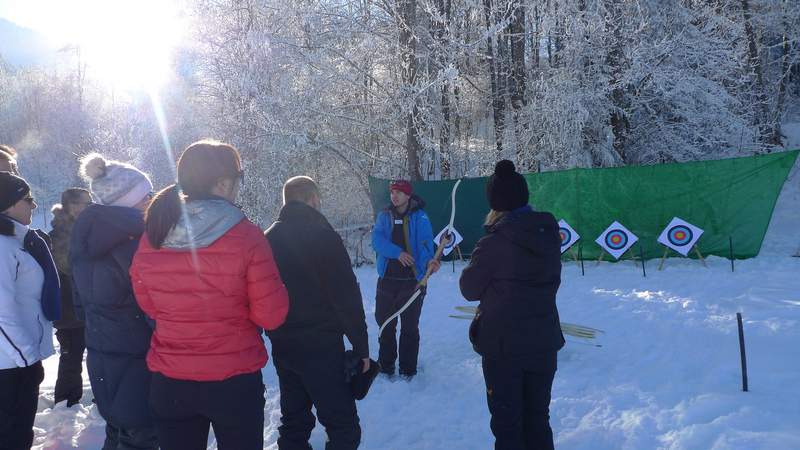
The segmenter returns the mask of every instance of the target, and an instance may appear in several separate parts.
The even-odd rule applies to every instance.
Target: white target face
[[[691,251],[704,232],[704,230],[693,225],[675,216],[662,232],[658,239],[658,242],[685,256]]]
[[[570,248],[580,239],[580,235],[563,219],[559,221],[559,231],[561,242],[561,252],[562,254]]]
[[[638,237],[617,221],[615,221],[596,239],[596,243],[617,260],[632,246],[638,241]]]

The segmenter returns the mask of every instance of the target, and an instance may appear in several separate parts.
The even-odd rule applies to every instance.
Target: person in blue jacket
[[[159,445],[148,402],[152,377],[145,360],[149,347],[154,325],[138,305],[134,295],[129,273],[131,262],[144,230],[144,211],[151,199],[153,186],[148,176],[134,167],[124,163],[107,160],[96,153],[82,158],[81,173],[89,182],[90,189],[97,202],[86,207],[76,219],[71,233],[69,257],[73,280],[73,304],[76,317],[85,324],[86,362],[93,395],[99,412],[106,422],[106,438],[102,450],[157,450]]]
[[[379,278],[377,285],[375,316],[378,325],[382,324],[408,301],[429,268],[434,272],[440,268],[440,262],[434,259],[434,244],[431,223],[424,210],[425,202],[413,192],[411,183],[405,180],[391,181],[390,188],[391,204],[378,214],[372,237],[372,244],[377,256],[377,267]],[[420,340],[419,322],[425,291],[400,316],[401,327],[399,343],[399,375],[408,381],[416,375]],[[379,338],[379,360],[381,372],[391,378],[395,373],[398,350],[396,335],[397,319],[392,319]]]

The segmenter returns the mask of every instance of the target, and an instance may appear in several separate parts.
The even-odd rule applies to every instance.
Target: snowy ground
[[[572,339],[560,353],[551,409],[557,448],[565,449],[800,449],[800,266],[800,258],[790,258],[800,244],[800,174],[794,174],[784,188],[760,257],[736,262],[736,273],[731,273],[729,260],[709,257],[707,270],[694,260],[669,259],[663,272],[656,271],[657,261],[649,262],[647,279],[632,262],[587,264],[585,277],[575,263],[565,264],[558,303],[563,321],[584,324],[605,330],[598,348]],[[479,360],[466,340],[468,321],[449,318],[454,306],[465,304],[457,289],[459,267],[447,266],[433,279],[422,314],[421,373],[412,383],[392,382],[379,378],[367,398],[359,403],[364,449],[491,449],[492,445]],[[51,408],[57,361],[55,356],[45,362],[47,374],[36,422],[36,449],[100,449],[104,424],[92,404],[88,383],[83,404],[67,410],[63,403]],[[265,448],[276,449],[277,429],[280,420],[276,373],[271,363],[262,371],[268,387],[265,430]],[[377,352],[377,327],[373,322],[376,275],[370,266],[356,271],[364,293],[373,357]],[[735,312],[744,314],[751,393],[742,393]],[[324,449],[325,432],[318,426],[311,438],[314,449]]]

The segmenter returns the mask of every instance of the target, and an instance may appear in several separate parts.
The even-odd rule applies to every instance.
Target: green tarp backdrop
[[[530,203],[535,209],[552,212],[557,220],[564,219],[581,235],[582,254],[585,259],[597,258],[601,249],[594,241],[614,220],[618,221],[638,236],[645,258],[650,259],[662,256],[664,248],[656,239],[673,217],[677,216],[705,230],[697,246],[703,254],[729,257],[729,236],[733,241],[734,257],[749,258],[758,254],[780,191],[800,150],[755,156],[711,161],[593,169],[574,169],[525,175],[530,191]],[[465,237],[460,247],[464,254],[470,254],[475,243],[484,233],[482,223],[489,209],[485,194],[486,177],[463,179],[457,194],[455,228]],[[414,191],[428,203],[425,209],[431,219],[435,235],[449,222],[451,204],[450,193],[455,180],[414,182]],[[371,202],[376,213],[389,204],[388,180],[369,178]],[[639,248],[635,245],[630,251],[638,256]]]

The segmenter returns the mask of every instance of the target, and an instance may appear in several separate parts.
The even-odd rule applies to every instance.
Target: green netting
[[[530,189],[530,200],[535,209],[552,212],[558,219],[565,219],[580,234],[583,257],[587,259],[599,257],[600,247],[593,241],[616,219],[638,236],[645,258],[661,257],[665,248],[656,241],[659,235],[673,217],[677,216],[705,230],[697,245],[702,253],[728,257],[731,237],[735,258],[749,258],[758,254],[781,188],[800,150],[756,156],[712,161],[596,169],[574,169],[525,175]],[[463,253],[469,254],[476,241],[484,234],[482,223],[489,209],[485,196],[486,178],[463,179],[457,195],[457,210],[455,226],[465,239],[460,246]],[[436,234],[448,223],[450,211],[450,193],[455,180],[414,182],[414,191],[428,203],[426,209]],[[388,204],[388,180],[369,178],[371,201],[376,213]],[[639,247],[632,249],[638,255]]]

